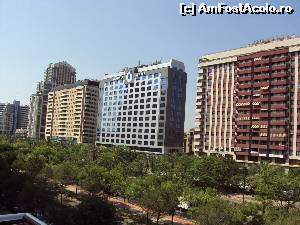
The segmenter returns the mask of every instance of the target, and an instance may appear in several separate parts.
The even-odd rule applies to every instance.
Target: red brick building
[[[219,154],[226,155],[243,162],[253,162],[268,161],[275,164],[295,167],[300,166],[300,103],[300,88],[299,75],[300,37],[291,36],[263,41],[259,41],[242,48],[206,55],[199,59],[199,73],[197,87],[196,112],[195,150],[196,154]]]

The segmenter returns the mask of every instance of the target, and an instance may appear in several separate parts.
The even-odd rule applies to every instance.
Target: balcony
[[[287,137],[270,137],[270,141],[287,141]]]
[[[271,84],[273,86],[281,86],[289,84],[288,83],[288,81],[286,80],[280,80],[278,81],[272,81]]]
[[[250,140],[250,136],[240,136],[242,135],[236,137],[237,140],[248,140],[246,141]]]
[[[258,91],[253,91],[253,96],[257,95],[261,95],[263,93],[262,90],[256,90]],[[250,93],[251,93],[251,92],[250,91]]]
[[[284,126],[289,124],[288,123],[288,122],[284,120],[280,121],[270,121],[270,125]]]
[[[250,132],[250,129],[237,129],[236,132],[241,133],[246,133]]]
[[[275,102],[278,101],[287,101],[288,99],[288,97],[286,96],[279,96],[277,97],[271,97],[271,101]]]
[[[288,91],[288,89],[286,88],[277,88],[275,89],[273,88],[269,91],[273,94],[275,94],[280,93],[278,94],[283,93],[287,93]]]
[[[278,105],[271,105],[271,109],[275,109],[286,110],[288,109],[286,105],[282,104]]]
[[[273,128],[269,130],[271,131],[269,132],[274,133],[286,133],[286,129],[284,128]]]
[[[239,126],[246,125],[250,125],[251,122],[249,121],[236,121],[236,124]]]
[[[263,149],[267,149],[267,145],[256,144],[252,144],[251,147],[252,148]]]
[[[273,64],[272,69],[273,70],[285,70],[289,68],[289,65],[278,65],[274,66]]]
[[[251,84],[239,84],[238,87],[238,89],[247,89],[251,87]]]
[[[261,97],[259,98],[255,98],[254,97],[253,102],[257,101],[258,102],[268,102],[269,100],[269,99],[265,97],[266,98]]]
[[[268,113],[256,113],[258,114],[254,114],[251,116],[256,117],[264,118],[268,117]]]
[[[246,70],[243,69],[241,70],[242,69],[238,70],[238,74],[240,75],[245,74],[251,74],[252,71],[251,68],[250,69],[246,69]]]
[[[276,58],[272,58],[272,63],[279,62],[285,62],[289,61],[290,57],[288,56],[283,56],[285,57]]]
[[[273,113],[272,114],[271,112],[270,117],[277,117],[275,118],[280,117],[287,117],[287,113],[280,112],[282,113],[276,112],[278,113],[275,112]]]
[[[269,86],[269,82],[256,82],[258,83],[254,83],[253,85],[254,89],[256,87],[265,87]]]
[[[267,137],[263,137],[257,136],[259,137],[255,136],[257,137],[252,137],[252,140],[265,141],[267,141]]]
[[[285,155],[281,154],[280,154],[269,154],[269,157],[274,158],[282,158],[280,159],[285,158]]]
[[[253,79],[254,81],[259,80],[269,79],[269,75],[257,75],[253,77]]]
[[[259,65],[264,65],[269,64],[269,59],[261,59],[263,60],[258,60],[254,61],[254,66]]]
[[[251,96],[252,95],[251,92],[239,91],[237,92],[237,96],[241,97],[242,96]]]
[[[248,62],[239,62],[238,65],[239,68],[244,67],[248,67],[252,66],[252,61]]]
[[[236,143],[236,147],[240,148],[244,148],[249,149],[249,144]]]
[[[250,154],[250,156],[254,156],[255,157],[259,156],[259,153],[254,151],[251,151]]]
[[[286,73],[272,73],[271,78],[287,78],[289,75]]]
[[[268,147],[272,150],[285,151],[287,150],[287,147],[285,146],[271,145]]]
[[[248,101],[240,102],[236,103],[236,106],[239,107],[250,107],[251,103],[250,105],[250,100],[246,100]]]
[[[270,69],[268,66],[266,67],[258,67],[254,69],[255,74],[256,73],[261,72],[268,72]]]
[[[235,155],[244,156],[248,156],[249,154],[249,152],[247,151],[235,151],[235,153],[234,151]]]
[[[251,81],[251,77],[247,76],[249,77],[240,77],[238,78],[238,82],[249,81]]]

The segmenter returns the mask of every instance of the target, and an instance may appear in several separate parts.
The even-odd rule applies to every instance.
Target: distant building
[[[300,166],[300,119],[299,101],[300,83],[299,79],[300,51],[300,37],[290,36],[263,41],[259,41],[241,48],[205,55],[199,59],[199,71],[197,87],[196,112],[195,150],[200,154],[219,154],[234,158],[240,162],[253,163],[263,161],[285,166]]]
[[[96,138],[97,116],[98,105],[99,87],[99,82],[95,81],[86,80],[82,81],[79,81],[75,83],[57,87],[51,90],[48,95],[48,101],[46,123],[46,130],[45,135],[47,140],[62,142],[79,143],[95,143]]]
[[[19,129],[25,129],[27,128],[28,120],[28,115],[29,107],[27,106],[21,106],[19,101],[15,101],[11,104],[12,103],[0,103],[0,134],[11,135],[15,134],[16,130]]]
[[[16,129],[18,129],[27,130],[28,122],[29,110],[29,106],[20,106],[18,111],[17,124]]]
[[[194,142],[194,138],[195,128],[193,128],[191,129],[184,134],[184,153],[189,153],[187,154],[194,153],[195,147]]]
[[[74,68],[69,64],[64,61],[57,63],[52,63],[46,68],[45,73],[44,80],[38,83],[37,88],[35,94],[31,95],[30,102],[30,107],[28,129],[28,136],[32,138],[45,138],[45,128],[47,108],[48,94],[52,89],[58,86],[66,84],[73,84],[76,80],[76,72]]]
[[[165,154],[175,152],[182,152],[183,146],[184,125],[185,113],[186,87],[187,75],[185,72],[185,65],[181,62],[173,59],[166,63],[157,62],[151,65],[141,65],[131,68],[127,68],[120,72],[112,74],[107,74],[100,83],[97,135],[97,144],[106,145],[125,145],[133,150],[161,154]]]

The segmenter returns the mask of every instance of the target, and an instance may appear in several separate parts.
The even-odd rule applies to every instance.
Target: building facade
[[[289,36],[270,40],[259,41],[242,48],[206,55],[199,60],[199,71],[197,87],[196,110],[196,123],[195,146],[197,154],[220,154],[230,156],[238,161],[250,163],[264,161],[285,166],[300,166],[300,117],[299,72],[300,37]]]
[[[184,145],[183,143],[184,153],[185,153],[189,154],[194,153],[195,149],[195,142],[194,140],[195,128],[191,128],[191,129],[187,131],[184,135]]]
[[[63,142],[84,143],[95,143],[96,138],[97,116],[98,104],[99,86],[99,82],[95,81],[86,80],[82,81],[79,81],[75,83],[57,87],[48,93],[48,101],[46,123],[46,129],[45,136],[47,140]]]
[[[27,130],[29,106],[21,106],[19,101],[15,101],[11,104],[12,103],[0,103],[0,134],[11,135],[15,134],[17,130],[22,129]]]
[[[183,62],[172,59],[166,63],[157,62],[150,65],[141,65],[131,68],[126,68],[121,72],[106,75],[100,83],[97,136],[96,144],[109,145],[125,145],[134,150],[159,154],[163,154],[182,151],[183,147],[184,121],[185,116],[186,84],[187,76]]]
[[[52,89],[61,85],[74,83],[76,80],[76,71],[71,65],[64,61],[57,63],[52,63],[46,68],[44,77],[43,81],[39,82],[37,86],[35,94],[31,95],[30,102],[30,107],[28,129],[28,136],[32,138],[44,138],[45,136],[46,116],[47,110],[48,94]]]

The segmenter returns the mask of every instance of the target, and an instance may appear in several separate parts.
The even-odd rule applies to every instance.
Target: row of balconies
[[[269,58],[267,58],[266,59],[262,58],[260,60],[256,60],[252,62],[253,61],[244,62],[240,62],[238,63],[238,67],[247,67],[252,66],[253,63],[254,66],[258,65],[262,65],[279,62],[287,62],[291,59],[290,58],[289,56],[282,56],[284,57],[282,57],[276,58],[272,57],[270,62]]]
[[[251,138],[251,140],[260,141],[267,141],[268,139],[268,137],[254,136],[240,136],[242,135],[238,136],[237,135],[236,140],[250,141]],[[287,137],[271,137],[270,136],[269,141],[287,141]]]
[[[270,150],[285,151],[287,150],[287,147],[286,146],[274,145],[269,145],[269,148]],[[251,149],[268,149],[268,145],[256,144],[251,144]],[[246,144],[242,143],[237,143],[234,145],[238,148],[245,149],[250,149],[250,143]]]
[[[267,72],[270,71],[281,70],[285,70],[289,68],[290,66],[288,64],[284,65],[272,65],[272,63],[270,68],[269,66],[255,67],[247,69],[239,69],[238,72],[239,75],[255,73]]]

